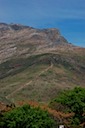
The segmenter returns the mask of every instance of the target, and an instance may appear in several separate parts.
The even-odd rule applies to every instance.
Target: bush
[[[46,111],[44,111],[39,108],[35,108],[28,106],[30,105],[25,105],[22,107],[16,108],[4,114],[3,115],[3,116],[0,121],[0,127],[3,128],[53,128],[54,124],[53,118],[52,120],[51,118]]]
[[[69,110],[75,114],[73,118],[74,121],[72,122],[76,122],[76,124],[85,122],[84,121],[84,116],[83,116],[85,112],[85,88],[77,87],[76,87],[72,90],[70,90],[62,92],[57,98],[52,101],[52,102],[56,103],[60,103],[60,104],[69,108],[68,110]]]

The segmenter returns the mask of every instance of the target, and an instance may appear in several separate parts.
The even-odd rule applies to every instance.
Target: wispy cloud
[[[58,21],[60,19],[66,19],[64,18],[69,19],[67,18],[76,19],[85,19],[85,13],[84,2],[85,4],[84,0],[68,0],[70,1],[66,0],[44,0],[46,1],[38,0],[24,0],[26,1],[22,0],[22,1],[20,0],[16,1],[18,0],[13,1],[9,0],[7,3],[7,0],[0,0],[0,17],[6,18],[7,16],[9,17],[11,16],[12,18],[15,14],[16,18],[18,15],[21,19],[23,17],[29,19],[27,18],[35,19],[33,20],[37,19],[41,19],[52,18],[56,19],[57,17]]]

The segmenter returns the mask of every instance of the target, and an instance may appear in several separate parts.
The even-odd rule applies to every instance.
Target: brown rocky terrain
[[[31,27],[21,25],[17,24],[10,24],[0,23],[0,63],[1,63],[11,58],[20,57],[24,57],[22,56],[28,57],[29,55],[38,53],[45,52],[47,51],[56,49],[56,47],[60,46],[67,47],[65,48],[70,47],[70,45],[64,37],[62,37],[58,29],[53,28],[49,29],[35,29]]]

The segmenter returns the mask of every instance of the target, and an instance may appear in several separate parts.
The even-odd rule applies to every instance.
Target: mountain
[[[66,40],[60,33],[58,29],[54,28],[44,29],[36,29],[32,27],[20,25],[21,24],[10,24],[0,23],[0,96],[5,98],[4,99],[10,100],[14,102],[21,100],[29,100],[41,102],[48,102],[53,98],[58,95],[59,92],[63,89],[68,89],[72,88],[76,86],[81,86],[85,87],[85,48],[78,47],[73,45]]]
[[[63,37],[61,35],[58,29],[53,28],[49,29],[35,29],[31,27],[21,25],[17,24],[9,24],[9,25],[4,23],[0,23],[0,63],[2,63],[2,62],[14,57],[14,59],[17,55],[17,57],[21,57],[22,55],[29,56],[29,54],[34,54],[38,52],[39,53],[44,50],[48,49],[48,52],[50,48],[52,49],[53,47],[53,50],[56,46],[60,45],[61,46],[68,46],[71,44],[68,44],[67,40]]]

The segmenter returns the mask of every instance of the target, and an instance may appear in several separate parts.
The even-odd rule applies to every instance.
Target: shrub
[[[56,103],[60,103],[60,104],[69,108],[68,110],[69,110],[75,114],[73,118],[73,121],[71,122],[76,122],[76,124],[81,123],[85,122],[84,121],[85,106],[85,88],[77,87],[75,87],[75,88],[71,90],[65,91],[61,93],[60,94],[57,98],[52,101],[52,102]]]
[[[54,122],[48,114],[48,112],[44,111],[39,108],[35,108],[31,107],[28,105],[24,105],[23,107],[19,107],[12,110],[4,114],[3,115],[3,116],[0,122],[0,127],[3,128],[52,128],[54,126]]]

